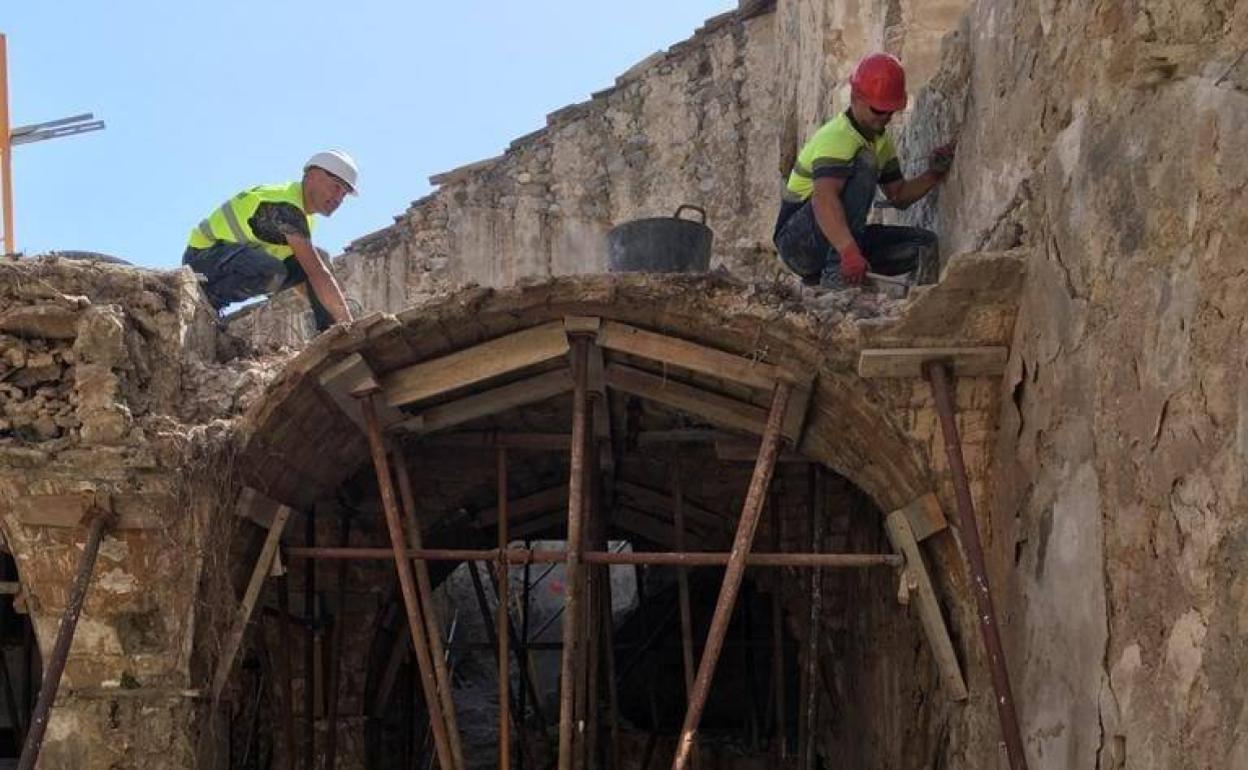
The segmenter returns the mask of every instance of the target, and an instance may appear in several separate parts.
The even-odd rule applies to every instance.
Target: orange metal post
[[[11,157],[11,134],[7,69],[7,45],[5,36],[0,33],[0,186],[2,186],[3,212],[4,249],[6,255],[15,253]]]

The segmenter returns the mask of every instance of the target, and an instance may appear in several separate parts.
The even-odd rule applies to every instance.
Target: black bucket
[[[637,220],[618,225],[607,233],[609,272],[642,272],[665,273],[704,272],[709,270],[713,232],[706,224],[706,213],[701,207],[686,204],[680,206],[672,217],[652,218]],[[686,208],[701,215],[701,222],[679,218]]]

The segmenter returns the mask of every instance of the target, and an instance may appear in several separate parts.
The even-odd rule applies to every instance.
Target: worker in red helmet
[[[926,172],[912,179],[904,178],[895,147],[886,129],[894,114],[904,109],[907,102],[904,68],[891,54],[873,53],[861,59],[851,77],[851,103],[847,110],[822,126],[801,149],[787,181],[773,239],[785,266],[801,277],[804,284],[835,288],[860,284],[869,270],[883,275],[911,274],[912,283],[933,283],[939,271],[936,234],[922,228],[867,224],[877,185],[891,204],[903,210],[930,192],[945,176],[953,161],[954,144],[936,148]]]

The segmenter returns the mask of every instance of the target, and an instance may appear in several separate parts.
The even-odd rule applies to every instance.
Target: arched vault
[[[248,484],[281,502],[301,508],[326,497],[369,460],[352,391],[380,385],[385,405],[381,419],[393,435],[437,434],[498,412],[555,397],[571,389],[566,360],[567,332],[587,331],[599,341],[595,388],[628,393],[741,435],[761,433],[771,387],[778,377],[794,384],[795,392],[783,433],[792,448],[853,482],[887,512],[933,489],[928,446],[916,437],[904,406],[912,399],[909,381],[859,376],[864,349],[962,346],[983,350],[1008,343],[1022,260],[1008,253],[956,259],[939,286],[919,290],[910,302],[890,306],[885,317],[865,320],[813,312],[791,297],[711,277],[616,275],[565,277],[538,284],[498,290],[472,287],[397,315],[374,315],[322,335],[293,360],[243,421],[243,466]],[[547,431],[567,431],[567,424],[540,426]]]

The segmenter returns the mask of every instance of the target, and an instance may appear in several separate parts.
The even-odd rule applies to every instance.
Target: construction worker
[[[348,194],[355,195],[358,172],[354,160],[344,152],[333,150],[315,153],[304,165],[302,181],[258,186],[240,192],[212,212],[193,229],[182,262],[204,277],[203,289],[212,305],[218,310],[235,302],[305,283],[318,331],[323,331],[336,322],[351,321],[351,314],[339,285],[329,268],[327,253],[312,246],[313,214],[332,215]]]
[[[939,269],[936,234],[921,228],[866,224],[878,185],[890,203],[902,210],[922,198],[942,180],[953,161],[953,143],[934,150],[928,170],[914,179],[904,179],[893,143],[885,130],[894,114],[905,108],[907,101],[904,68],[894,56],[875,52],[861,59],[851,76],[851,104],[846,111],[825,124],[803,145],[787,181],[773,239],[784,266],[801,277],[803,284],[835,288],[861,284],[868,270],[884,275],[911,274],[911,283],[934,283]]]

